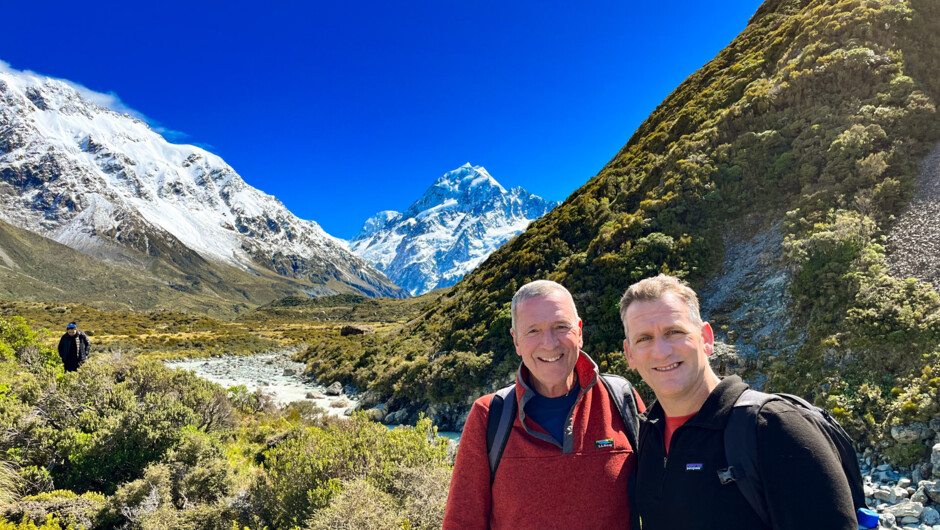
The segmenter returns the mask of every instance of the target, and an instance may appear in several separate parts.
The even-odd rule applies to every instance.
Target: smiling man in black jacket
[[[633,284],[623,296],[620,311],[626,335],[624,350],[630,367],[637,370],[658,398],[641,422],[635,490],[631,495],[645,530],[702,529],[801,529],[854,530],[857,526],[850,489],[831,441],[793,407],[773,400],[765,405],[757,417],[757,463],[771,527],[764,523],[733,481],[722,480],[720,472],[728,470],[723,431],[735,401],[748,387],[736,376],[719,379],[707,362],[715,346],[711,327],[700,319],[697,297],[693,290],[676,278],[663,275]]]

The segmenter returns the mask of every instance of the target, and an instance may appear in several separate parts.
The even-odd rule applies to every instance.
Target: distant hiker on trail
[[[597,365],[583,351],[582,323],[570,293],[558,283],[542,280],[523,285],[514,295],[511,305],[512,327],[510,331],[521,362],[514,385],[475,400],[464,427],[450,487],[443,525],[443,529],[631,528],[629,504],[626,492],[635,461],[632,440],[636,440],[638,410],[645,408],[630,384],[624,378],[599,374]]]
[[[90,343],[85,333],[77,329],[76,322],[70,322],[66,327],[66,333],[62,336],[58,345],[58,351],[67,372],[70,371],[76,371],[87,359],[90,348]]]
[[[841,448],[838,435],[827,435],[805,409],[795,406],[781,396],[750,391],[745,396],[758,396],[758,402],[738,400],[749,387],[737,376],[719,378],[707,363],[715,348],[712,327],[701,320],[696,293],[676,277],[661,275],[633,284],[622,297],[620,311],[625,333],[624,350],[630,367],[636,369],[658,398],[641,420],[633,506],[642,521],[642,530],[707,529],[800,529],[853,530],[857,527],[852,474],[861,491],[862,482],[855,453],[847,436],[848,455]],[[749,422],[749,428],[731,428]],[[750,419],[740,419],[750,410]],[[744,442],[749,433],[752,444]]]

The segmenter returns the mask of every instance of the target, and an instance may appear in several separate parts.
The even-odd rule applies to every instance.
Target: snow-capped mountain
[[[405,292],[327,233],[316,222],[298,219],[277,199],[250,186],[223,159],[196,146],[171,144],[140,120],[93,103],[67,82],[30,73],[0,69],[0,219],[97,257],[116,262],[146,263],[159,258],[179,269],[199,269],[202,260],[236,267],[255,276],[283,277],[302,281],[308,294],[358,292],[373,296],[406,296]]]
[[[524,230],[530,222],[542,216],[558,204],[531,194],[520,187],[507,191],[482,167],[468,163],[439,177],[423,195],[404,212],[382,211],[366,221],[361,230],[349,243],[349,247],[414,295],[453,285],[511,238]]]

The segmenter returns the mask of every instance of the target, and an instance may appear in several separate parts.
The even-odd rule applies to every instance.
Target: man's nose
[[[545,332],[541,334],[540,341],[541,345],[546,346],[553,347],[558,341],[554,330],[550,329]]]
[[[672,348],[668,341],[662,338],[658,338],[654,340],[653,351],[653,355],[660,357],[666,357],[670,355]]]

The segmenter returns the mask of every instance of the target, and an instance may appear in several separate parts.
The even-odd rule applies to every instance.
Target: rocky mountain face
[[[911,200],[888,233],[886,240],[888,264],[892,273],[896,276],[904,278],[912,277],[927,280],[935,286],[940,285],[940,144],[938,144],[924,161],[916,182],[916,189]]]
[[[221,271],[234,269],[270,281],[292,280],[301,284],[288,289],[314,295],[347,292],[378,296],[403,296],[408,295],[365,261],[345,249],[341,242],[324,232],[315,222],[296,218],[279,200],[250,186],[221,158],[195,146],[170,144],[144,122],[93,103],[64,81],[8,70],[0,73],[0,219],[109,262],[148,266],[159,260],[190,279],[187,288],[213,290],[200,276],[210,263]]]
[[[432,184],[425,193],[404,212],[384,211],[367,220],[359,233],[349,243],[350,249],[370,262],[414,296],[439,288],[452,286],[511,238],[526,229],[530,222],[542,216],[558,204],[538,197],[519,187],[507,191],[483,167],[467,164],[445,174]]]

